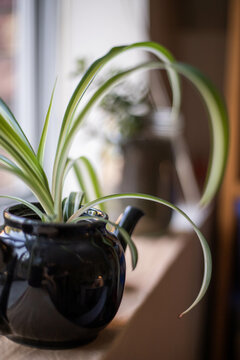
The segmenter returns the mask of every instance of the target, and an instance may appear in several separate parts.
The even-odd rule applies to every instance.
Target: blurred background
[[[13,111],[34,146],[37,146],[55,80],[57,84],[47,144],[46,170],[50,178],[58,132],[66,105],[83,72],[96,59],[108,51],[111,47],[139,41],[154,40],[167,47],[179,61],[189,63],[197,67],[208,76],[221,92],[226,95],[235,138],[239,132],[237,124],[239,120],[239,53],[240,9],[238,0],[186,0],[182,1],[172,0],[87,0],[0,0],[0,95]],[[113,90],[91,115],[72,148],[72,157],[82,154],[89,157],[96,168],[105,194],[116,192],[140,192],[153,194],[180,205],[206,230],[214,258],[214,271],[212,284],[203,308],[194,321],[198,321],[194,347],[186,342],[182,348],[185,359],[240,359],[240,305],[239,272],[238,198],[239,194],[237,156],[239,150],[237,138],[233,139],[226,179],[218,199],[204,214],[200,213],[196,205],[203,187],[208,165],[211,134],[208,124],[207,115],[198,95],[187,81],[182,80],[183,98],[180,117],[177,122],[170,122],[171,93],[166,75],[158,72],[138,74]],[[185,230],[185,225],[167,209],[143,205],[146,215],[137,232],[152,235]],[[144,52],[134,51],[117,59],[96,80],[96,84],[114,72],[144,60],[147,56]],[[0,173],[0,193],[30,196],[26,188],[8,174]],[[65,189],[66,193],[76,187],[75,178],[69,177]],[[114,204],[110,210],[112,214],[117,214],[124,204]],[[169,340],[169,346],[174,346],[175,338]]]

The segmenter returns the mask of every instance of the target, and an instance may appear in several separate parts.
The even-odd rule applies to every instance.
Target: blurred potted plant
[[[96,103],[115,85],[134,72],[153,69],[163,69],[167,71],[173,93],[172,117],[177,119],[181,100],[178,72],[191,81],[200,93],[207,107],[213,136],[213,149],[206,186],[201,199],[201,206],[209,203],[218,189],[225,167],[228,143],[228,129],[227,116],[224,104],[217,91],[199,71],[187,65],[177,63],[169,52],[159,44],[151,42],[144,42],[114,48],[91,65],[80,80],[69,102],[64,115],[58,141],[53,169],[51,190],[43,166],[44,151],[54,91],[52,95],[38,149],[36,154],[22,129],[5,103],[1,100],[0,109],[0,144],[8,156],[0,155],[0,169],[12,173],[25,182],[37,199],[37,203],[30,203],[20,198],[8,197],[20,203],[5,210],[1,236],[1,278],[0,331],[12,340],[34,346],[58,348],[70,347],[94,339],[100,330],[105,327],[114,316],[120,303],[124,287],[125,271],[124,246],[128,244],[131,251],[133,269],[137,263],[137,250],[130,236],[136,222],[142,215],[142,211],[129,207],[118,224],[113,224],[105,213],[101,211],[101,207],[105,202],[120,199],[140,199],[167,206],[177,211],[190,222],[200,241],[203,251],[205,268],[202,286],[195,301],[181,316],[194,307],[204,295],[209,284],[211,273],[211,257],[208,245],[200,231],[187,215],[174,205],[156,196],[136,193],[125,193],[102,196],[95,172],[88,159],[82,156],[76,159],[68,158],[71,145],[85,118]],[[79,112],[76,111],[89,86],[99,70],[115,57],[132,49],[145,49],[155,54],[158,60],[145,62],[113,75],[97,88]],[[71,192],[67,198],[62,198],[63,184],[71,168],[75,169],[82,189],[79,193]],[[85,187],[79,164],[85,165],[97,198],[89,202],[87,190],[84,198]],[[115,227],[114,234],[107,231],[105,225],[109,223]]]

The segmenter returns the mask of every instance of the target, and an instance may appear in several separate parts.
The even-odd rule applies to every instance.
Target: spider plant
[[[144,42],[123,46],[115,47],[92,64],[85,73],[78,84],[67,106],[62,122],[53,167],[51,188],[43,167],[44,152],[54,91],[53,90],[42,133],[37,151],[35,152],[25,135],[23,130],[6,104],[1,99],[0,106],[0,147],[5,150],[6,156],[0,155],[0,169],[14,174],[24,182],[34,194],[41,205],[41,209],[19,198],[9,197],[23,203],[37,213],[41,221],[48,222],[64,222],[69,223],[79,221],[79,217],[84,215],[85,211],[91,207],[100,206],[107,201],[125,198],[136,198],[155,202],[172,208],[180,213],[191,224],[199,239],[203,250],[205,268],[201,289],[195,301],[184,313],[188,311],[200,301],[207,289],[211,274],[211,257],[208,245],[199,229],[183,211],[165,200],[146,194],[131,193],[102,196],[96,174],[88,159],[82,156],[76,159],[69,159],[69,153],[72,144],[84,120],[95,105],[100,102],[105,94],[131,74],[142,71],[159,69],[167,72],[172,91],[172,116],[177,118],[181,103],[181,92],[179,74],[187,78],[199,92],[207,108],[212,132],[212,151],[205,188],[202,195],[200,203],[203,206],[207,205],[213,198],[221,182],[226,162],[228,143],[228,127],[227,114],[224,102],[218,92],[208,79],[196,69],[186,64],[176,62],[173,56],[162,46],[153,42]],[[142,63],[122,71],[110,77],[96,89],[79,112],[79,105],[84,97],[90,85],[99,71],[114,58],[124,53],[135,49],[146,50],[155,55],[157,60]],[[69,194],[68,198],[63,199],[62,194],[64,182],[71,168],[75,170],[82,192]],[[86,180],[81,173],[84,166],[88,174],[88,181],[92,187],[97,198],[89,202]],[[129,244],[132,256],[133,268],[137,262],[137,250],[131,239],[122,231],[125,241]]]

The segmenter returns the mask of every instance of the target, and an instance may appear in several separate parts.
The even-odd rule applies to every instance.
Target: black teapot
[[[124,288],[126,267],[124,254],[125,244],[119,232],[111,233],[106,228],[106,223],[100,219],[107,219],[107,215],[98,209],[90,209],[86,215],[94,215],[94,221],[81,220],[77,224],[43,223],[36,218],[25,205],[15,205],[4,211],[4,224],[1,228],[0,239],[0,333],[16,342],[37,347],[48,348],[67,348],[77,346],[93,340],[104,327],[113,319],[120,305]],[[141,210],[131,207],[127,207],[120,221],[120,225],[131,234],[137,222],[143,214]]]

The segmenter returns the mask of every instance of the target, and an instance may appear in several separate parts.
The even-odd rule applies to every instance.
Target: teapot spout
[[[119,226],[123,228],[127,231],[129,235],[131,235],[136,225],[140,218],[144,215],[143,211],[135,207],[131,206],[127,206],[122,215],[119,224]],[[118,229],[117,228],[114,232],[115,235],[121,243],[122,246],[125,252],[126,247],[126,243]]]

